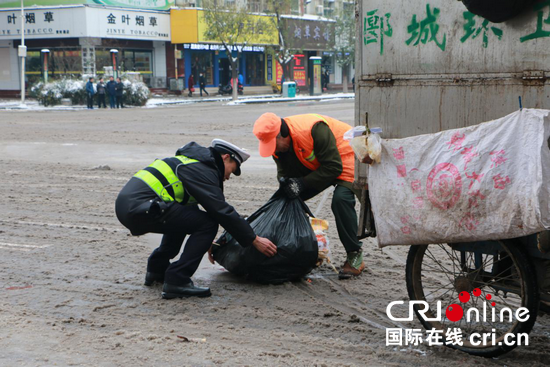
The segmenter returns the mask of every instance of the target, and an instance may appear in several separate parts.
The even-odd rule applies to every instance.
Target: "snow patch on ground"
[[[351,99],[355,97],[355,93],[338,93],[336,94],[325,94],[317,96],[299,95],[293,98],[284,98],[279,95],[268,94],[266,95],[240,96],[237,101],[232,101],[231,96],[220,96],[200,98],[201,97],[185,98],[153,98],[149,99],[143,108],[155,108],[172,105],[181,105],[208,102],[227,102],[226,105],[230,106],[246,104],[259,103],[291,102],[296,101],[329,101]],[[35,111],[47,110],[50,111],[67,111],[82,110],[88,108],[84,105],[73,105],[69,106],[59,105],[48,107],[41,105],[36,101],[32,100],[27,101],[23,107],[19,101],[9,100],[0,100],[0,110],[19,110],[26,111],[30,110]]]

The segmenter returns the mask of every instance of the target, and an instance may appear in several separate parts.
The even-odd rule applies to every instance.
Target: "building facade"
[[[24,20],[25,40],[27,51],[25,74],[27,86],[31,85],[42,77],[43,68],[40,50],[49,49],[48,71],[50,78],[95,76],[100,77],[106,73],[112,73],[112,61],[109,50],[116,49],[118,53],[118,72],[137,72],[148,86],[166,86],[166,44],[171,41],[169,11],[129,9],[82,4],[77,5],[26,8],[22,19],[20,9],[10,8],[0,10],[0,61],[4,67],[0,83],[0,89],[5,96],[20,90],[20,65],[17,48],[21,43],[21,19]]]
[[[188,6],[201,5],[200,0],[101,0],[101,5],[95,0],[58,0],[69,5],[49,6],[31,5],[36,3],[53,4],[55,0],[29,0],[22,15],[18,1],[0,0],[0,95],[15,96],[20,92],[20,60],[17,47],[21,44],[21,19],[24,23],[27,52],[25,71],[27,89],[43,76],[42,49],[49,49],[48,78],[100,76],[111,74],[113,65],[110,50],[117,49],[117,72],[131,72],[139,75],[150,88],[181,90],[186,87],[190,74],[198,84],[199,73],[203,73],[209,87],[230,83],[230,64],[227,53],[219,41],[205,38],[206,22],[201,8],[175,8],[184,4]],[[341,1],[301,0],[295,2],[283,19],[287,30],[286,41],[294,53],[290,77],[302,88],[308,84],[309,72],[309,57],[322,55],[324,69],[329,72],[331,84],[341,83],[342,71],[334,60],[333,45],[335,41],[333,20],[325,18],[347,3]],[[269,48],[279,44],[278,31],[273,30],[251,40],[243,49],[238,68],[246,86],[270,85],[281,81],[282,70]],[[267,10],[266,0],[239,0],[247,5],[255,21],[273,21],[273,15],[262,14]],[[351,80],[353,70],[347,72]],[[323,15],[320,11],[319,5],[323,5]]]
[[[207,86],[228,85],[231,77],[231,66],[228,57],[236,57],[237,50],[232,51],[232,55],[228,55],[220,40],[209,38],[205,33],[208,26],[205,18],[203,9],[183,8],[185,9],[171,9],[172,42],[177,60],[182,55],[183,61],[178,64],[180,69],[183,65],[186,88],[190,74],[197,83],[200,72],[204,74]],[[245,86],[257,86],[265,84],[265,63],[267,47],[278,44],[278,36],[274,29],[259,34],[255,34],[242,49],[242,56],[239,60],[238,73],[242,75]],[[271,22],[271,17],[267,15],[251,15],[251,24],[262,22],[266,23]]]

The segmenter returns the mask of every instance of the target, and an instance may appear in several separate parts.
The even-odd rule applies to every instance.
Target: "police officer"
[[[235,209],[225,201],[223,190],[223,182],[229,179],[231,174],[239,176],[241,172],[241,165],[250,157],[246,151],[230,143],[220,139],[213,139],[211,147],[207,148],[192,142],[178,149],[174,157],[157,160],[133,176],[119,193],[116,202],[116,214],[120,222],[131,231],[132,235],[142,235],[146,233],[160,233],[164,234],[159,247],[152,252],[148,261],[145,285],[150,287],[154,282],[164,283],[162,297],[168,299],[194,296],[207,297],[211,295],[210,289],[195,286],[191,279],[204,255],[209,249],[218,231],[218,224],[223,227],[243,246],[251,245],[268,257],[274,256],[277,251],[276,247],[270,240],[257,236],[246,220],[241,218]],[[179,260],[170,264],[170,260],[178,254],[187,235],[189,236],[183,252]],[[198,209],[198,203],[206,210]]]

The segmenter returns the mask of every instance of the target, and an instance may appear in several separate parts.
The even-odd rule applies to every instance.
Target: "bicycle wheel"
[[[424,327],[428,330],[433,328],[444,331],[450,328],[461,328],[463,345],[447,345],[474,355],[489,357],[494,357],[514,349],[519,336],[523,338],[531,331],[537,316],[539,298],[535,275],[526,254],[512,240],[458,244],[430,245],[411,246],[407,259],[406,270],[407,289],[411,300],[427,301],[429,307],[426,318],[435,318],[437,301],[441,301],[441,321],[428,321],[419,312],[419,306],[415,305],[415,313]],[[459,304],[464,310],[464,316],[455,322],[449,320],[445,311],[451,304]],[[519,307],[526,307],[530,313],[527,321],[520,322],[513,315],[511,321],[505,308],[509,308],[515,316]],[[485,308],[487,317],[476,318],[476,313],[471,308],[477,309],[480,314]],[[469,299],[466,303],[459,300],[459,295],[464,296]],[[486,335],[495,335],[487,340],[479,340]],[[472,293],[478,288],[481,292],[477,296]],[[493,320],[493,308],[498,320]],[[500,318],[501,311],[505,319]]]

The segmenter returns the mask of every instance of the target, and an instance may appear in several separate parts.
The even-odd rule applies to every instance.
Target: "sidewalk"
[[[146,104],[143,108],[154,108],[171,105],[180,105],[211,102],[226,102],[227,106],[248,104],[269,103],[303,101],[323,101],[349,99],[355,99],[355,93],[337,93],[335,94],[323,94],[318,96],[300,95],[293,98],[284,98],[277,94],[249,95],[239,96],[237,101],[232,101],[232,96],[213,96],[203,97],[198,96],[189,97],[185,96],[173,97],[154,97],[148,100]],[[38,104],[37,100],[27,100],[25,107],[20,106],[19,100],[0,100],[0,110],[61,110],[70,111],[87,109],[85,105],[77,105],[67,106],[61,105],[46,107]],[[132,106],[127,106],[130,108],[139,108]]]
[[[232,96],[225,96],[191,97],[182,97],[158,98],[152,97],[147,103],[145,107],[148,108],[153,108],[165,105],[187,104],[209,102],[229,102],[225,105],[240,105],[245,104],[268,103],[285,102],[300,101],[331,100],[354,99],[356,94],[352,93],[348,93],[324,94],[316,96],[302,95],[298,95],[293,98],[284,98],[279,94],[247,95],[245,90],[245,95],[239,96],[237,101],[232,101]]]

